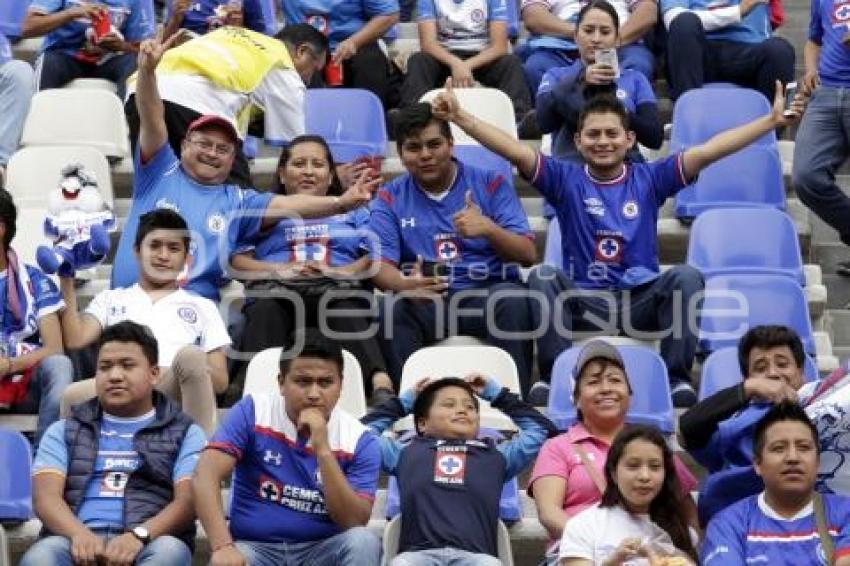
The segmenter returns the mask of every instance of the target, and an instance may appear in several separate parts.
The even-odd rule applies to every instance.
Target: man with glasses
[[[264,136],[268,144],[283,146],[296,136],[304,133],[304,101],[306,85],[310,83],[313,73],[322,69],[327,53],[327,39],[310,25],[298,24],[286,27],[274,37],[239,27],[224,27],[168,50],[156,71],[159,93],[164,102],[164,112],[169,144],[177,155],[181,152],[182,144],[191,124],[203,115],[217,115],[229,121],[242,140],[247,133],[249,122],[259,112],[263,113]],[[129,97],[125,106],[134,153],[138,142],[141,120],[135,103],[138,76],[133,76],[128,82]],[[244,187],[252,186],[247,158],[238,143],[228,180]],[[180,34],[166,38],[170,47],[181,39]]]
[[[321,217],[343,212],[367,204],[376,183],[366,181],[363,177],[340,196],[283,195],[261,194],[226,182],[241,142],[231,120],[212,114],[201,115],[188,124],[186,136],[179,144],[180,159],[170,145],[167,127],[169,116],[158,89],[160,77],[158,66],[175,35],[163,43],[161,30],[156,38],[144,42],[140,47],[136,92],[133,98],[139,119],[139,135],[134,157],[134,184],[132,205],[119,245],[112,273],[112,288],[129,287],[138,281],[138,270],[133,251],[133,235],[137,232],[140,215],[157,208],[169,208],[181,214],[187,222],[192,239],[184,272],[180,277],[182,287],[214,301],[219,300],[219,287],[227,281],[223,267],[237,242],[251,237],[286,216]],[[162,78],[163,82],[176,79],[166,73]]]

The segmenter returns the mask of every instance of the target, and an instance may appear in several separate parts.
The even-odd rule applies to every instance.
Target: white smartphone
[[[791,109],[791,105],[797,93],[798,87],[797,82],[788,82],[785,87],[785,109],[784,114],[786,117],[790,117],[794,115],[794,113]]]
[[[595,59],[597,64],[604,64],[609,66],[614,70],[615,78],[619,78],[620,74],[617,51],[613,48],[598,49],[595,54]]]

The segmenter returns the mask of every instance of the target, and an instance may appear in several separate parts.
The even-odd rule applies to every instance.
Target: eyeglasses
[[[230,155],[234,150],[234,145],[230,144],[220,144],[204,138],[196,138],[188,140],[188,141],[202,150],[208,152],[213,150],[217,156],[224,157]]]

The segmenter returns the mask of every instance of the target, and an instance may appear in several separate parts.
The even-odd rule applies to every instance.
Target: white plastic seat
[[[79,78],[68,83],[64,88],[96,90],[98,89],[117,94],[117,85],[113,82],[105,79],[89,78]]]
[[[269,348],[256,354],[249,363],[246,374],[243,397],[250,394],[260,394],[278,390],[279,362],[282,348]],[[348,350],[343,350],[344,365],[342,389],[338,403],[340,407],[352,416],[358,419],[365,415],[367,408],[361,368],[356,358]]]
[[[47,195],[58,187],[62,168],[69,164],[78,163],[93,171],[97,177],[99,191],[111,208],[114,204],[114,198],[111,174],[108,161],[102,152],[92,147],[68,145],[70,146],[35,146],[22,148],[13,154],[8,162],[6,188],[13,196],[18,206],[46,208]]]
[[[49,89],[36,93],[32,100],[31,107],[25,123],[21,141],[22,146],[84,145],[98,149],[108,158],[118,160],[130,156],[128,129],[125,118],[122,103],[117,95],[104,89],[71,88],[69,89]]]
[[[513,105],[510,98],[503,92],[497,89],[480,87],[473,88],[455,88],[454,91],[462,107],[476,117],[500,128],[516,139],[518,138]],[[454,124],[450,124],[455,145],[468,144],[476,144],[479,143]],[[430,102],[444,89],[435,89],[426,93],[420,98],[420,102]]]
[[[388,564],[394,557],[398,555],[398,549],[401,530],[401,514],[388,521],[383,534],[383,564]],[[504,566],[513,566],[513,560],[510,534],[505,524],[499,520],[497,534],[498,558]]]
[[[452,376],[461,378],[472,372],[477,372],[497,380],[511,391],[520,395],[520,386],[518,373],[515,363],[508,353],[499,348],[491,346],[467,346],[437,346],[422,348],[411,355],[404,364],[401,380],[401,392],[412,387],[422,378],[429,377],[436,379]],[[492,408],[488,402],[481,400],[480,413],[480,426],[505,431],[517,429],[514,423],[502,412]],[[412,416],[397,422],[396,430],[409,430],[413,428]]]

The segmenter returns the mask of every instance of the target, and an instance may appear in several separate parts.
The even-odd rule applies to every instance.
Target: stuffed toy
[[[110,248],[109,232],[116,230],[115,215],[104,200],[98,189],[96,174],[79,164],[71,164],[62,169],[59,186],[48,195],[48,214],[44,224],[45,235],[53,241],[53,247],[39,246],[36,253],[37,263],[44,272],[50,274],[58,273],[59,277],[73,277],[76,271],[92,267],[103,261]]]

